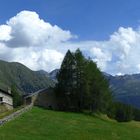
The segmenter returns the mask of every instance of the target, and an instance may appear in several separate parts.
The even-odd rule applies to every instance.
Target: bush
[[[22,105],[23,102],[21,94],[19,93],[15,85],[13,85],[12,88],[13,102],[13,107],[15,108]]]

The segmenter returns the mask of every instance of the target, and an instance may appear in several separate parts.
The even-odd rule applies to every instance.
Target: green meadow
[[[61,112],[46,110],[41,108],[35,107],[29,111],[25,113],[21,116],[9,122],[2,126],[0,126],[0,140],[139,140],[140,138],[140,122],[134,122],[134,121],[127,123],[119,123],[115,121],[110,119],[104,115],[99,115],[91,116],[78,113],[73,113]]]

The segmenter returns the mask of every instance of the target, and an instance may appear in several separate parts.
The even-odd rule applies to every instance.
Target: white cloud
[[[35,12],[27,11],[23,11],[19,13],[14,17],[12,17],[8,22],[7,20],[7,25],[3,25],[6,27],[9,32],[8,32],[12,38],[11,39],[6,41],[5,43],[6,43],[8,47],[16,47],[14,48],[21,47],[27,47],[36,46],[40,47],[50,43],[52,44],[56,44],[62,42],[64,42],[72,38],[73,37],[70,32],[71,31],[65,31],[60,28],[56,25],[53,26],[49,23],[39,18],[39,15]],[[9,30],[10,28],[10,31]]]
[[[56,50],[54,50],[57,46],[58,45],[65,42],[70,39],[75,37],[69,32],[71,31],[66,31],[55,25],[54,26],[47,22],[46,22],[38,17],[40,16],[35,12],[29,11],[22,11],[15,16],[11,18],[7,21],[6,25],[1,25],[0,28],[0,58],[9,61],[16,61],[21,63],[25,65],[34,70],[44,69],[47,70],[51,70],[57,68],[55,67],[59,67],[62,60],[64,56],[64,54]]]
[[[13,59],[14,61],[19,62],[34,70],[38,70],[43,69],[49,71],[50,71],[60,66],[60,62],[61,63],[64,56],[62,53],[55,50],[53,50],[45,49],[45,48],[42,50],[31,48],[14,48],[13,51],[13,57],[14,55]],[[23,53],[24,52],[26,53]]]
[[[111,55],[111,54],[103,50],[100,49],[102,48],[93,47],[90,51],[93,57],[93,60],[98,63],[98,66],[102,69],[106,69],[107,62],[111,61],[112,56]]]
[[[43,69],[49,71],[59,67],[64,56],[67,50],[70,49],[73,51],[79,47],[87,57],[89,56],[95,61],[96,61],[101,70],[107,72],[111,74],[120,74],[140,73],[140,29],[134,29],[130,27],[127,28],[121,27],[115,32],[111,35],[109,40],[101,41],[87,41],[73,42],[69,40],[76,37],[69,32],[71,31],[66,31],[62,29],[56,25],[51,25],[50,23],[43,20],[39,18],[39,16],[36,12],[28,11],[22,11],[15,16],[11,18],[7,21],[5,25],[0,25],[0,58],[9,61],[15,61],[20,62],[32,69],[35,70]]]
[[[0,25],[0,41],[7,41],[11,39],[10,32],[11,34],[11,27],[6,25]]]

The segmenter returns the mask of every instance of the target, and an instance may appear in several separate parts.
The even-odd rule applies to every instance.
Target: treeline
[[[110,103],[112,99],[111,92],[110,94],[109,86],[107,81],[102,74],[95,63],[90,59],[86,59],[83,55],[79,49],[77,49],[73,54],[69,49],[66,54],[62,63],[61,68],[57,76],[58,83],[56,84],[56,88],[55,88],[58,101],[59,108],[60,110],[73,111],[78,111],[89,110],[92,112],[98,111],[103,112],[107,112]]]
[[[120,102],[115,102],[116,101],[112,102],[112,103],[109,108],[107,115],[111,118],[115,119],[120,122],[127,122],[132,120],[139,121],[140,121],[140,110],[130,105],[125,104]]]
[[[67,52],[61,65],[60,71],[57,75],[57,77],[58,83],[56,84],[55,91],[58,102],[58,106],[59,110],[68,111],[84,112],[85,110],[91,113],[97,112],[106,113],[109,117],[121,122],[125,121],[136,120],[140,120],[140,110],[133,108],[132,106],[117,102],[113,101],[112,95],[110,90],[109,85],[107,80],[97,66],[95,62],[93,62],[89,57],[88,59],[83,56],[82,52],[78,49],[73,53],[69,50]]]

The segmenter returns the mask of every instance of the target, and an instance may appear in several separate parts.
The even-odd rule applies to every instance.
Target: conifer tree
[[[88,99],[87,103],[88,102],[90,107],[89,107],[91,111],[98,111],[105,112],[107,109],[109,105],[111,100],[112,100],[112,98],[109,87],[108,82],[104,77],[102,73],[97,66],[96,63],[95,63],[90,59],[88,59],[87,62],[86,69],[87,79],[89,91],[88,95]]]
[[[77,106],[79,111],[83,109],[84,105],[84,101],[86,90],[86,79],[85,75],[86,77],[85,72],[85,58],[80,50],[81,49],[77,49],[75,53],[73,54],[75,54],[76,68],[76,80],[75,78],[76,82],[76,96],[77,94],[76,98],[77,102]]]
[[[75,90],[74,91],[75,87],[75,82],[74,84],[75,78],[75,60],[73,55],[70,51],[69,49],[66,54],[62,63],[61,68],[57,76],[58,84],[56,86],[56,93],[59,100],[59,105],[62,110],[68,110],[68,109],[71,105],[72,104],[72,100]]]

